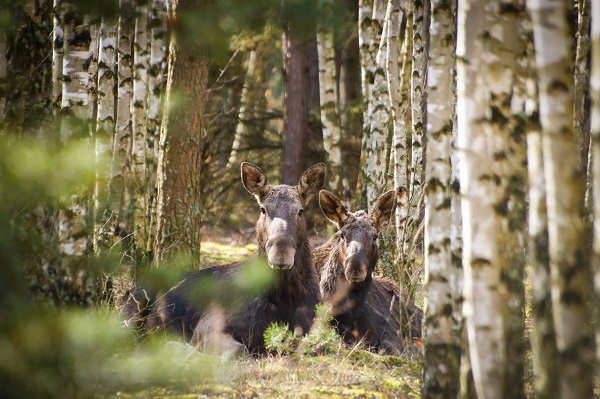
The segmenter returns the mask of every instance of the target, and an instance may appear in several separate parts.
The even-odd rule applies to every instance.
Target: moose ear
[[[370,216],[375,223],[376,230],[379,230],[391,217],[395,210],[397,203],[404,203],[407,195],[405,187],[399,187],[395,190],[391,190],[381,195],[376,202]]]
[[[330,192],[325,190],[321,190],[319,194],[319,204],[322,211],[326,218],[336,225],[338,229],[342,229],[341,228],[349,217],[349,213],[346,208],[342,203],[335,195]]]
[[[247,191],[255,196],[259,204],[263,202],[270,188],[270,185],[264,172],[258,167],[248,162],[243,162],[241,165],[241,176],[243,184]]]
[[[300,178],[297,188],[301,199],[304,205],[306,204],[310,198],[314,195],[320,190],[324,183],[325,177],[325,164],[319,163],[314,165],[305,171]]]

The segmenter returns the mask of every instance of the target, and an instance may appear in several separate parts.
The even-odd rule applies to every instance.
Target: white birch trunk
[[[455,23],[455,6],[451,3],[441,0],[433,0],[431,6],[431,40],[428,53],[429,59],[427,77],[427,135],[425,231],[425,311],[424,326],[425,348],[423,398],[445,398],[456,397],[459,386],[460,343],[455,330],[455,316],[462,310],[455,308],[452,286],[454,274],[451,249],[451,226],[448,222],[451,218],[451,167],[450,158],[455,107],[454,102],[453,78]]]
[[[108,185],[110,181],[110,160],[112,159],[113,141],[115,130],[116,111],[115,104],[117,81],[116,69],[117,53],[117,26],[115,22],[105,19],[100,26],[100,49],[98,71],[98,77],[97,126],[95,138],[96,154],[96,180],[94,250],[98,253],[109,249],[112,244],[112,237],[115,231],[118,214],[118,206],[116,210],[109,202],[109,196]]]
[[[131,105],[133,134],[132,153],[132,176],[133,214],[136,246],[139,251],[145,252],[148,238],[148,221],[146,217],[148,195],[146,187],[147,172],[146,167],[146,154],[148,95],[148,63],[149,59],[148,36],[148,2],[143,0],[135,0],[136,8],[135,36],[133,46],[134,50],[133,89],[133,97]]]
[[[559,397],[557,369],[557,353],[556,349],[554,327],[552,319],[552,306],[550,285],[550,263],[548,249],[548,233],[546,199],[546,187],[544,176],[541,127],[539,123],[537,84],[533,76],[527,81],[528,103],[526,107],[526,113],[529,119],[529,126],[527,130],[527,152],[529,187],[528,227],[529,249],[529,264],[531,268],[531,293],[532,323],[531,340],[534,377],[534,386],[536,397],[552,399]],[[530,58],[533,63],[533,49],[531,44]]]
[[[413,17],[412,2],[406,0],[405,4],[406,22],[403,44],[400,56],[402,63],[400,74],[400,98],[397,132],[394,133],[395,167],[394,174],[395,184],[409,186],[409,168],[411,156],[411,138],[410,85],[410,78],[412,67],[412,21]],[[407,207],[396,207],[396,244],[398,256],[398,266],[401,282],[404,292],[411,296],[413,292],[412,288],[411,245],[412,230],[409,224],[408,214],[410,197],[407,197]]]
[[[385,21],[387,1],[381,0],[375,0],[373,10],[372,23],[373,27],[369,52],[377,54],[369,70],[370,75],[373,76],[373,83],[368,94],[368,102],[364,118],[367,122],[367,130],[363,132],[361,159],[363,165],[364,177],[363,183],[366,187],[367,210],[371,210],[380,194],[386,189],[387,181],[386,175],[388,163],[387,158],[387,141],[390,118],[390,102],[386,74],[387,38],[385,32]]]
[[[327,161],[329,173],[328,176],[329,187],[332,192],[338,193],[342,191],[342,178],[343,174],[342,165],[341,138],[340,120],[339,116],[337,84],[335,72],[336,72],[333,31],[331,27],[327,27],[320,23],[317,28],[317,46],[319,62],[319,79],[321,120],[323,127],[323,145],[324,149],[327,154]],[[332,5],[332,0],[320,0],[320,6],[322,9],[321,14],[330,12]]]
[[[157,190],[156,186],[160,132],[160,127],[162,123],[162,115],[164,95],[166,85],[168,36],[167,31],[167,0],[152,0],[152,8],[150,38],[150,64],[148,76],[148,120],[146,146],[146,184],[148,192],[148,212],[150,216],[148,228],[148,237],[146,247],[146,253],[152,250],[156,237],[156,222]]]
[[[227,169],[231,170],[239,167],[238,153],[242,146],[242,142],[249,134],[248,123],[254,116],[254,111],[252,101],[252,78],[254,80],[257,61],[257,50],[251,50],[248,58],[246,78],[242,90],[239,112],[239,120],[236,127],[236,131],[229,159],[228,158]]]
[[[486,11],[486,2],[481,0],[459,2],[457,16],[457,116],[463,227],[463,256],[466,324],[474,383],[479,398],[504,398],[504,375],[506,363],[503,316],[506,304],[499,290],[501,283],[501,266],[496,242],[498,229],[495,209],[495,193],[490,143],[487,135],[489,128],[486,122],[490,92],[484,56],[486,49],[485,35],[491,12]]]
[[[118,50],[117,55],[118,59],[117,78],[116,131],[113,143],[113,153],[110,188],[110,203],[114,205],[114,209],[118,209],[118,219],[115,234],[124,236],[133,232],[130,224],[128,191],[125,189],[128,185],[131,165],[132,125],[131,103],[133,96],[133,86],[132,75],[133,65],[132,42],[134,35],[134,25],[133,16],[129,13],[121,12],[119,20],[117,43]],[[120,0],[121,9],[125,10],[131,7],[131,0]]]
[[[422,184],[423,172],[423,166],[424,128],[426,125],[426,103],[424,94],[427,69],[427,49],[429,17],[429,0],[418,0],[413,2],[414,6],[413,11],[412,44],[412,66],[410,86],[411,100],[412,144],[411,142],[412,153],[410,171],[410,178],[409,191],[410,207],[409,212],[412,217],[418,217],[419,211],[416,207],[423,192]]]
[[[390,11],[387,15],[387,29],[386,33],[387,39],[387,52],[386,63],[387,81],[389,89],[390,107],[393,130],[393,163],[394,187],[406,186],[406,173],[405,141],[406,143],[405,131],[401,129],[402,125],[402,121],[400,109],[401,101],[401,87],[399,63],[402,61],[401,57],[400,44],[401,40],[400,35],[400,27],[403,15],[400,5],[400,0],[389,0],[388,6]]]
[[[591,126],[591,137],[592,169],[590,172],[593,177],[593,182],[592,186],[593,194],[593,208],[594,212],[593,217],[593,248],[592,263],[594,274],[596,304],[600,295],[600,4],[596,3],[591,4],[591,18],[592,22],[591,37],[591,48],[592,58],[590,74],[590,95],[592,103]],[[600,324],[596,323],[596,344],[600,343]],[[600,358],[600,350],[597,350],[597,358]]]
[[[592,398],[593,392],[594,337],[590,319],[590,273],[583,222],[583,185],[581,181],[577,143],[573,131],[573,74],[572,41],[567,23],[571,8],[568,2],[548,0],[532,0],[527,2],[532,15],[540,98],[540,120],[543,134],[542,138],[544,170],[547,194],[548,226],[553,314],[560,368],[559,381],[561,398]]]
[[[54,0],[53,5],[53,41],[52,64],[52,100],[55,118],[60,114],[62,98],[62,85],[63,65],[64,43],[63,19],[64,6],[61,0]]]
[[[64,26],[64,42],[62,96],[61,138],[63,142],[78,138],[88,138],[91,131],[93,112],[92,94],[95,90],[94,73],[94,59],[97,55],[96,42],[93,37],[94,33],[89,25],[89,21],[77,21],[74,12]],[[59,212],[58,218],[59,242],[62,257],[63,267],[78,288],[83,288],[86,284],[88,274],[85,268],[85,258],[90,249],[90,231],[87,218],[88,213],[89,199],[86,195],[75,195],[65,201]],[[73,40],[76,33],[83,35],[87,29],[89,33],[90,41]]]

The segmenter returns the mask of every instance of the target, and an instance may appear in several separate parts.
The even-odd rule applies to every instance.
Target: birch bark
[[[489,101],[491,95],[485,57],[487,31],[493,11],[486,8],[487,2],[480,0],[459,2],[457,16],[457,116],[463,227],[463,256],[466,323],[474,382],[478,397],[491,398],[504,398],[504,374],[506,367],[506,356],[504,336],[504,323],[505,303],[500,291],[502,270],[496,243],[498,229],[495,208],[495,188],[493,180],[492,150],[488,135],[492,126],[487,120]]]
[[[319,74],[320,104],[321,122],[323,126],[323,145],[324,149],[327,154],[327,160],[329,188],[333,192],[341,192],[343,172],[342,163],[341,138],[339,103],[339,99],[337,87],[335,58],[334,49],[334,32],[330,27],[324,26],[324,22],[320,22],[317,27],[317,43],[319,63]],[[322,16],[331,15],[333,4],[332,0],[321,0],[320,5],[321,9],[320,13]]]
[[[454,101],[453,78],[455,30],[455,4],[442,0],[432,0],[431,5],[431,41],[429,45],[427,73],[427,136],[425,205],[425,311],[424,326],[425,348],[423,397],[430,398],[445,398],[456,397],[459,388],[460,342],[455,335],[456,315],[462,310],[454,308],[452,284],[454,275],[451,249],[451,227],[448,222],[451,218],[451,167],[450,158],[455,109]],[[425,82],[420,82],[423,89]]]
[[[115,130],[116,111],[115,107],[117,80],[116,72],[117,50],[117,24],[110,20],[104,20],[100,26],[99,59],[98,71],[97,112],[95,143],[96,151],[96,169],[94,249],[96,253],[107,251],[112,246],[118,213],[109,202],[110,162],[112,158],[113,141]]]
[[[591,398],[593,391],[594,337],[590,320],[590,271],[583,222],[583,185],[581,181],[577,143],[573,131],[573,78],[572,37],[567,21],[570,14],[570,3],[554,0],[532,0],[527,2],[532,16],[535,47],[535,58],[538,75],[544,170],[547,197],[548,227],[553,314],[559,362],[562,371],[558,375],[561,398]]]

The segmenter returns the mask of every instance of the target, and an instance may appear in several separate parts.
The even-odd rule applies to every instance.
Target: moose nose
[[[367,269],[366,260],[359,256],[352,256],[346,258],[345,265],[345,276],[348,281],[353,282],[361,282],[365,280],[367,276]]]
[[[282,270],[290,269],[294,265],[295,249],[295,245],[291,240],[281,239],[269,239],[266,244],[266,251],[269,264],[271,268]]]

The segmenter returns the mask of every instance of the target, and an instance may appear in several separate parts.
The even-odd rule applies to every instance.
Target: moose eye
[[[376,242],[378,238],[378,235],[376,234],[374,235],[373,236],[373,241]]]
[[[260,212],[263,214],[266,214],[266,212],[265,208],[261,206],[260,208]]]
[[[342,232],[340,232],[340,238],[341,240],[345,240],[346,237],[344,233]]]
[[[303,216],[304,214],[304,209],[300,209],[298,212],[298,216]]]

